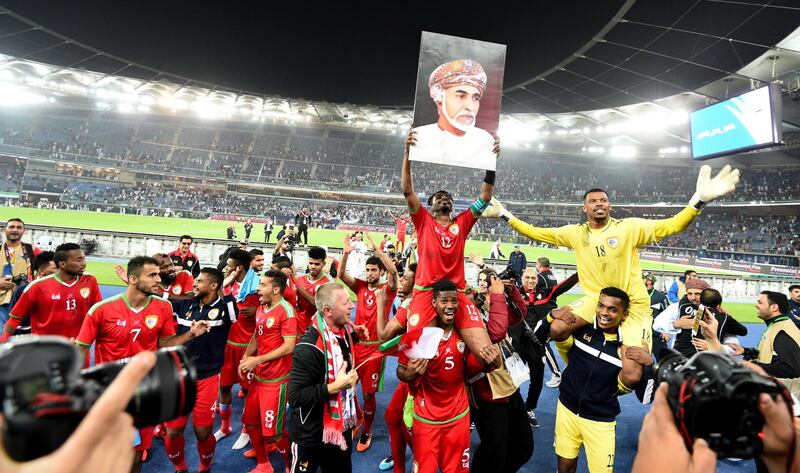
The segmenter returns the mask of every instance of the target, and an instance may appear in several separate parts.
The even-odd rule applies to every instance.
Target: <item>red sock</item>
[[[184,451],[185,443],[185,439],[183,435],[176,438],[172,438],[168,434],[165,439],[165,450],[169,459],[175,468],[175,470],[188,470],[185,459]]]
[[[376,399],[374,396],[369,399],[364,401],[364,422],[363,433],[371,433],[372,424],[374,422],[377,405]]]
[[[358,422],[362,422],[363,420],[364,415],[360,405],[357,399],[355,399],[355,404],[357,419]]]
[[[262,432],[260,426],[247,426],[246,430],[250,437],[251,444],[256,454],[257,463],[261,464],[269,461],[264,442]]]
[[[213,434],[205,439],[197,442],[197,448],[200,460],[200,471],[205,471],[210,470],[212,464],[216,446],[216,439]]]
[[[220,413],[221,423],[220,430],[227,431],[231,429],[231,420],[232,410],[230,404],[221,404],[220,407]]]

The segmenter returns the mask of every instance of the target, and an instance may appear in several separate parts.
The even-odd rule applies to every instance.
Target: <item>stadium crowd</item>
[[[759,411],[767,424],[762,434],[721,432],[735,444],[695,439],[694,426],[668,402],[667,385],[653,390],[658,347],[670,346],[683,356],[742,357],[763,383],[800,394],[800,285],[787,287],[788,294],[762,291],[755,306],[768,327],[758,347],[742,347],[739,340],[748,330],[725,312],[720,292],[690,270],[665,295],[654,289],[655,277],[642,271],[632,254],[650,241],[684,232],[707,203],[731,193],[739,180],[738,171],[725,170],[699,184],[687,207],[666,220],[624,219],[617,226],[618,237],[604,234],[610,220],[610,194],[598,187],[584,192],[586,226],[553,227],[554,218],[533,225],[517,217],[492,196],[496,172],[487,170],[474,204],[455,214],[453,196],[444,189],[432,194],[425,209],[413,188],[411,166],[406,156],[400,182],[414,229],[415,246],[400,258],[358,231],[344,238],[342,260],[331,262],[324,247],[309,247],[307,268],[298,268],[278,248],[270,258],[260,250],[228,249],[218,268],[202,267],[191,251],[193,238],[183,235],[175,252],[135,257],[117,271],[127,286],[122,294],[102,300],[97,280],[86,272],[85,252],[76,243],[64,243],[49,254],[22,242],[26,227],[20,219],[7,219],[0,261],[9,277],[0,283],[2,343],[21,333],[64,336],[86,357],[93,344],[96,363],[110,362],[147,351],[182,345],[197,371],[196,398],[191,416],[200,471],[211,471],[220,438],[237,434],[236,444],[257,473],[272,472],[278,460],[288,472],[351,471],[353,454],[372,448],[374,422],[385,422],[391,439],[378,469],[406,472],[406,447],[412,452],[413,472],[515,472],[532,461],[545,364],[553,373],[546,386],[558,389],[554,451],[559,473],[576,471],[579,451],[584,448],[590,472],[613,471],[619,396],[630,394],[654,406],[644,421],[632,472],[656,471],[668,462],[679,470],[713,472],[718,455],[753,457],[759,471],[794,471],[797,452],[788,395],[762,396],[748,407]],[[517,250],[508,255],[508,269],[497,274],[477,256],[471,258],[481,269],[476,287],[467,286],[463,258],[466,240],[479,224],[497,232],[506,225],[530,240],[575,249],[578,272],[564,281],[556,281],[546,257],[529,266]],[[177,473],[189,471],[184,435],[190,417],[164,413],[158,426],[140,428],[136,447],[116,461],[132,462],[135,472],[152,456],[165,454]],[[159,197],[186,199],[201,198],[156,184],[133,188],[106,182],[85,190],[73,185],[66,192],[77,199],[128,193],[122,200],[140,206]],[[363,207],[364,215],[351,204],[310,204],[310,212],[361,219],[382,217],[391,226],[395,218],[375,207]],[[398,387],[388,405],[378,406],[375,394],[383,389],[384,356],[398,355]],[[289,209],[281,201],[239,195],[238,206],[258,203],[279,212]],[[568,306],[559,306],[558,297],[580,281],[585,296]],[[232,403],[242,403],[241,431],[233,431]],[[551,339],[568,364],[561,370],[550,345]],[[224,205],[225,193],[195,205]],[[470,447],[471,423],[481,439],[477,450]],[[527,398],[523,400],[519,387],[530,381]],[[681,388],[677,378],[666,378],[672,389]],[[242,398],[233,397],[234,386],[239,384]],[[716,397],[728,394],[715,384]]]

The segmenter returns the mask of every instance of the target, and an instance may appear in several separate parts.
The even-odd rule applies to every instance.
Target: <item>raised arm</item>
[[[555,245],[572,247],[565,237],[561,237],[567,227],[547,228],[534,227],[518,219],[509,211],[496,198],[491,197],[489,205],[482,213],[482,217],[495,218],[501,218],[519,233],[531,239]]]
[[[407,136],[404,145],[404,152],[400,183],[401,190],[406,200],[409,211],[412,214],[416,213],[421,206],[419,198],[415,193],[413,189],[409,154],[410,148],[416,144],[416,134],[412,129]]]
[[[372,249],[382,262],[385,268],[387,276],[387,284],[389,289],[396,292],[398,281],[398,271],[391,258],[377,245],[374,242],[369,234],[365,232],[365,236],[368,242],[372,247]]]
[[[495,183],[495,178],[496,174],[495,171],[491,171],[487,170],[482,184],[481,185],[479,198],[484,202],[487,203],[491,201],[493,194],[493,190]],[[499,159],[500,151],[500,143],[499,138],[496,137],[494,143],[493,152]]]
[[[358,289],[358,285],[355,278],[347,274],[347,264],[349,255],[352,250],[349,235],[345,235],[343,247],[343,254],[339,264],[339,267],[337,271],[337,276],[351,291],[356,292]]]

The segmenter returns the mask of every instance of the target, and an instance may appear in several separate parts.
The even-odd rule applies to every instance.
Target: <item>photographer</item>
[[[734,343],[730,343],[735,355],[743,355],[745,360],[750,360],[762,369],[769,375],[776,378],[789,379],[800,378],[800,331],[789,318],[786,314],[788,310],[788,300],[784,294],[770,291],[763,291],[759,297],[756,304],[758,317],[766,323],[767,327],[757,348],[746,348]],[[701,322],[702,331],[707,337],[710,350],[721,351],[722,347],[718,338],[711,335],[716,333],[715,327],[716,321],[707,319]]]
[[[14,461],[10,458],[0,442],[0,471],[7,473],[46,473],[50,472],[71,473],[90,471],[94,473],[114,473],[128,471],[133,461],[134,451],[131,447],[133,443],[135,432],[131,416],[125,411],[139,383],[148,374],[155,364],[156,358],[154,353],[144,352],[135,356],[122,370],[98,400],[66,442],[55,452],[31,461],[20,463]]]
[[[668,383],[662,383],[657,390],[652,410],[645,417],[639,437],[638,451],[633,464],[632,473],[648,473],[656,471],[663,473],[712,473],[716,472],[717,456],[704,439],[695,439],[692,452],[688,451],[677,427],[674,414],[667,401]],[[797,457],[798,448],[796,432],[789,408],[781,395],[774,399],[767,394],[761,393],[758,402],[758,408],[765,420],[763,435],[764,450],[757,461],[759,471],[774,473],[797,472]]]
[[[493,380],[495,375],[482,373],[468,380],[472,395],[471,415],[482,441],[475,451],[471,468],[472,472],[516,472],[528,461],[533,452],[533,436],[526,419],[524,402],[518,389],[510,385],[503,386],[506,392],[500,392],[500,387]],[[505,271],[499,276],[489,269],[479,272],[479,291],[475,298],[475,302],[487,327],[491,341],[496,344],[505,344],[506,349],[500,346],[501,350],[505,350],[511,345],[508,336],[509,326],[523,323],[523,317],[528,307],[515,285],[513,272]],[[508,382],[511,376],[506,376]],[[506,394],[512,388],[513,392]]]
[[[5,324],[9,317],[10,303],[14,290],[22,284],[33,280],[32,261],[39,251],[29,244],[21,242],[25,231],[24,222],[18,218],[12,218],[7,221],[4,228],[5,240],[0,251],[0,267],[2,267],[2,279],[0,279],[0,324]]]
[[[738,341],[737,336],[746,336],[747,328],[721,309],[722,297],[718,290],[706,288],[701,291],[699,301],[715,318],[718,322],[716,336],[724,344],[732,343]],[[673,324],[683,330],[676,336],[674,349],[689,358],[699,351],[706,350],[707,344],[701,331],[694,332],[695,317],[698,306],[691,305],[695,315],[683,317]],[[729,353],[733,353],[732,348]]]

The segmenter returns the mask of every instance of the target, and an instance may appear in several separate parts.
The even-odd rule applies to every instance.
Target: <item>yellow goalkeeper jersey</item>
[[[514,217],[509,220],[509,224],[520,233],[532,239],[573,249],[576,253],[577,267],[581,286],[588,295],[598,296],[603,287],[613,286],[623,290],[630,296],[632,308],[650,306],[650,299],[643,282],[638,251],[638,247],[682,231],[695,219],[699,211],[691,207],[686,207],[674,216],[666,219],[651,220],[638,218],[615,219],[611,218],[606,226],[601,229],[591,229],[588,223],[567,225],[555,228],[546,228],[534,227]]]

